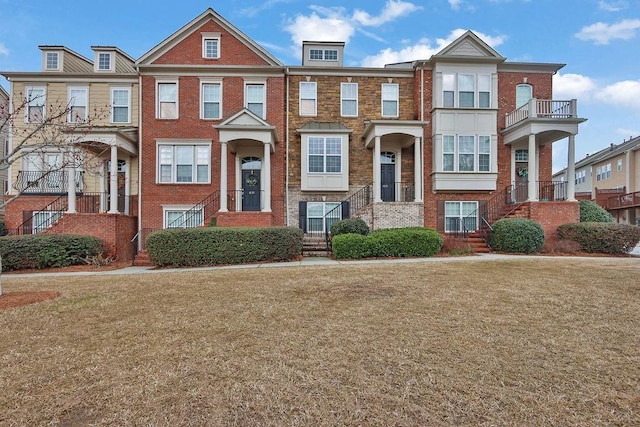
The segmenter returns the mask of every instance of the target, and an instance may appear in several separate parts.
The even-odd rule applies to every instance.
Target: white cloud
[[[597,86],[595,82],[589,77],[577,74],[557,74],[553,76],[553,99],[573,99],[586,100],[590,99]]]
[[[463,0],[448,0],[448,1],[450,5],[453,10],[459,10],[463,2]]]
[[[239,14],[243,16],[254,17],[260,14],[266,10],[270,9],[277,5],[281,3],[289,3],[293,0],[267,0],[258,5],[254,5],[250,7],[244,8],[239,10]]]
[[[629,4],[625,1],[604,1],[602,0],[598,2],[598,5],[600,9],[608,12],[617,12],[627,8]]]
[[[640,81],[630,80],[625,81],[621,81],[607,86],[598,91],[596,98],[602,102],[620,107],[630,108],[635,110],[640,111]]]
[[[606,45],[612,40],[618,39],[625,40],[631,39],[636,36],[636,32],[640,27],[640,19],[628,19],[612,24],[608,24],[601,22],[596,23],[582,28],[575,36],[581,40],[586,41],[592,41],[597,45]]]
[[[624,137],[630,137],[639,136],[640,134],[640,129],[632,129],[618,128],[617,130],[616,128],[616,133]]]
[[[353,14],[353,19],[358,23],[364,26],[378,26],[414,12],[423,8],[413,4],[399,0],[390,0],[385,3],[385,5],[379,16],[372,16],[367,12],[360,10],[355,10]]]
[[[4,43],[0,42],[0,55],[7,55],[9,54],[9,50]]]
[[[463,29],[455,29],[445,38],[437,38],[433,43],[428,39],[422,39],[416,44],[411,46],[407,46],[399,50],[387,48],[374,55],[366,57],[362,62],[362,66],[369,67],[381,67],[387,64],[423,59],[427,59],[441,50],[459,37],[467,31]],[[498,46],[504,42],[505,37],[501,36],[493,37],[474,30],[475,34],[492,47]]]

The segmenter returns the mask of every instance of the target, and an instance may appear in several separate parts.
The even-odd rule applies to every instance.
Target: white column
[[[536,178],[537,164],[536,135],[530,133],[528,143],[528,201],[538,201],[538,195]]]
[[[131,157],[129,157],[126,164],[125,173],[125,196],[124,211],[127,215],[131,215],[130,208],[130,179]]]
[[[118,213],[118,177],[117,172],[118,164],[117,151],[117,147],[115,144],[110,147],[111,152],[110,167],[110,205],[108,213]]]
[[[569,136],[568,147],[567,170],[567,201],[575,201],[575,139],[575,135]]]
[[[76,186],[75,181],[76,169],[75,165],[72,159],[71,165],[68,169],[68,177],[67,181],[68,189],[68,200],[67,213],[76,213]]]
[[[380,162],[381,146],[381,141],[379,136],[376,136],[375,139],[373,159],[373,186],[374,202],[382,202],[381,195],[380,178],[381,180],[381,166]]]
[[[262,184],[264,192],[264,205],[261,212],[271,212],[271,176],[270,153],[270,149],[271,145],[268,143],[264,143],[263,166],[263,177]]]
[[[422,159],[421,142],[421,138],[417,137],[414,140],[414,186],[415,190],[414,201],[417,202],[422,202],[423,195],[422,182]]]
[[[228,212],[227,197],[227,159],[227,142],[221,142],[221,149],[220,172],[220,212]]]

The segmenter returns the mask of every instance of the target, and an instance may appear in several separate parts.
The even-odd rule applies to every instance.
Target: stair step
[[[142,251],[136,255],[133,261],[132,265],[135,266],[154,266],[154,265],[151,261],[147,251]]]

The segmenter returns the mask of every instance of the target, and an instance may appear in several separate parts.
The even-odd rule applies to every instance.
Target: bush
[[[239,228],[223,227],[208,227],[206,228],[171,229],[154,232],[149,235],[146,242],[146,248],[152,262],[159,266],[201,266],[221,264],[236,264],[256,262],[289,260],[298,258],[302,250],[302,230],[292,227]]]
[[[431,229],[425,228],[399,228],[397,229],[387,229],[374,231],[366,236],[351,233],[335,236],[332,240],[332,249],[335,257],[339,259],[345,258],[388,257],[426,257],[433,256],[441,250],[443,241],[439,233]]]
[[[580,208],[580,222],[597,222],[610,223],[614,222],[614,219],[610,213],[605,209],[596,203],[590,200],[582,200],[579,202]]]
[[[493,250],[504,252],[523,253],[535,253],[540,252],[544,244],[544,231],[539,224],[531,220],[519,218],[505,218],[497,221],[493,224],[490,239],[490,245]]]
[[[0,236],[5,236],[8,234],[8,230],[4,221],[0,221]]]
[[[365,221],[359,218],[349,218],[343,220],[337,221],[332,224],[330,228],[330,232],[332,236],[351,233],[363,235],[367,235],[369,232],[369,228]]]
[[[565,224],[558,227],[557,234],[560,239],[567,239],[575,242],[579,244],[582,251],[592,253],[619,254],[626,254],[632,251],[636,245],[640,242],[640,227],[633,225],[625,224],[594,222],[582,222],[580,223]]]
[[[8,236],[0,238],[0,253],[2,257],[2,271],[10,271],[24,269],[39,269],[84,264],[86,259],[103,253],[104,249],[103,242],[98,238],[90,236],[70,235],[62,234],[58,235],[32,235]]]
[[[468,255],[473,254],[473,250],[470,245],[465,239],[448,236],[443,239],[443,245],[441,249],[442,252],[453,256],[462,255]]]

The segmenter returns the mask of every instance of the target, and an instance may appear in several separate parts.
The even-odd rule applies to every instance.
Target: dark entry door
[[[381,164],[381,195],[382,201],[386,202],[390,202],[395,201],[395,164]]]
[[[260,170],[242,170],[242,187],[243,191],[242,208],[243,211],[260,211]]]

